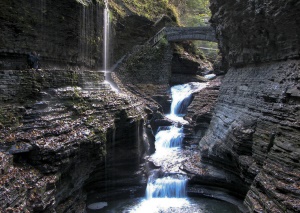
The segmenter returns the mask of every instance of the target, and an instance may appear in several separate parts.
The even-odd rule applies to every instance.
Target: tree
[[[209,0],[170,0],[170,3],[174,4],[178,9],[180,13],[180,16],[181,24],[185,26],[201,26],[206,24],[208,20],[211,15],[209,7]]]

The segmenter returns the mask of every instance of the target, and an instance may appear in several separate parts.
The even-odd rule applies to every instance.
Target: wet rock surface
[[[223,77],[221,76],[214,80],[206,82],[207,86],[203,89],[193,94],[193,101],[188,107],[187,114],[183,117],[190,123],[190,130],[192,135],[187,134],[186,138],[188,139],[190,137],[191,139],[189,143],[196,145],[198,145],[198,142],[204,135],[209,126],[211,119],[213,115],[214,108],[219,94],[219,89],[221,85],[221,81]]]

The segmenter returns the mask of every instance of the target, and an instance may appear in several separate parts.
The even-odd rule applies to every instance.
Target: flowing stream
[[[188,179],[186,174],[178,168],[186,157],[182,155],[181,148],[184,139],[183,124],[188,122],[182,118],[192,100],[192,93],[203,89],[206,85],[202,83],[190,83],[183,85],[179,85],[172,88],[172,105],[171,114],[166,116],[175,121],[173,126],[160,126],[155,136],[155,147],[157,151],[147,159],[154,163],[159,169],[152,170],[148,180],[145,197],[141,198],[136,198],[132,197],[128,199],[105,202],[100,202],[89,205],[89,209],[95,209],[87,212],[120,213],[118,212],[151,213],[192,213],[196,212],[203,213],[235,213],[240,212],[237,207],[232,204],[220,200],[209,198],[205,198],[187,197],[187,183]]]
[[[149,176],[146,190],[145,197],[141,198],[130,197],[129,199],[106,202],[95,202],[88,205],[88,212],[99,212],[112,213],[127,212],[147,213],[190,212],[217,213],[222,212],[227,213],[238,212],[237,208],[233,205],[222,201],[206,198],[188,198],[186,188],[188,179],[186,174],[178,168],[186,157],[181,154],[182,143],[184,139],[183,124],[189,123],[183,119],[189,105],[192,101],[192,94],[206,87],[206,83],[188,83],[190,84],[178,85],[171,88],[172,96],[171,113],[165,116],[174,121],[175,124],[171,126],[160,126],[155,136],[155,147],[157,151],[147,159],[155,164],[159,169],[152,170]],[[103,50],[105,79],[110,85],[112,89],[118,92],[118,88],[113,81],[108,67],[109,57],[109,11],[108,0],[104,0],[105,4],[104,13],[104,31]]]
[[[170,114],[165,116],[168,118],[174,121],[184,124],[189,123],[183,119],[183,117],[187,111],[187,107],[189,106],[192,101],[192,94],[206,87],[206,83],[191,82],[193,83],[191,83],[186,84],[173,86],[171,89],[172,96],[172,100]]]
[[[146,192],[146,197],[145,201],[141,203],[141,205],[132,210],[135,212],[145,212],[151,202],[152,208],[157,209],[158,212],[172,208],[180,209],[180,208],[188,205],[187,194],[186,192],[187,178],[186,174],[181,171],[179,167],[184,159],[180,154],[181,149],[184,136],[182,123],[187,123],[183,118],[188,106],[192,100],[192,93],[200,90],[207,85],[203,83],[188,83],[190,84],[178,85],[171,88],[172,97],[171,112],[167,117],[179,123],[177,123],[171,126],[165,126],[159,127],[155,137],[155,146],[156,150],[154,154],[148,159],[161,168],[153,171],[149,177]]]

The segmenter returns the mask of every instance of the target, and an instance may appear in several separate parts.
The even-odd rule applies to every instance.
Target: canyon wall
[[[1,91],[0,120],[0,180],[1,184],[0,189],[1,196],[0,203],[0,212],[64,212],[69,211],[84,212],[86,208],[87,197],[91,190],[100,189],[102,195],[108,196],[106,192],[114,190],[114,196],[123,193],[129,195],[133,188],[144,191],[145,183],[145,178],[139,166],[145,149],[142,142],[144,121],[146,115],[144,102],[131,94],[121,95],[113,92],[108,84],[104,83],[104,73],[88,71],[81,72],[69,71],[30,71],[1,71],[0,80],[2,85],[9,87]],[[14,79],[14,87],[8,84]]]
[[[244,202],[251,212],[300,212],[300,192],[300,144],[299,140],[300,134],[300,86],[299,82],[300,72],[300,15],[300,2],[296,0],[262,1],[230,0],[226,1],[218,0],[211,0],[212,17],[211,22],[216,31],[220,49],[229,68],[221,86],[218,100],[210,126],[200,143],[202,161],[210,163],[240,177],[248,188]]]
[[[89,4],[84,5],[75,0],[58,1],[52,0],[26,0],[22,1],[10,0],[5,0],[0,3],[1,12],[0,19],[0,27],[1,31],[0,40],[0,69],[22,69],[26,68],[26,57],[29,52],[34,51],[40,56],[41,67],[48,68],[85,67],[93,68],[97,67],[101,64],[102,52],[103,5],[96,1],[89,1]]]
[[[122,88],[122,94],[115,93],[105,81],[104,72],[88,71],[92,69],[97,70],[102,67],[103,19],[104,0],[67,0],[63,1],[49,0],[5,0],[0,2],[0,102],[0,212],[85,212],[87,203],[95,200],[87,198],[94,192],[101,192],[101,196],[110,199],[121,195],[129,197],[145,191],[146,181],[145,174],[140,166],[143,154],[150,148],[143,141],[147,136],[144,130],[144,120],[153,116],[160,108],[152,99],[146,100],[142,97],[138,97]],[[149,37],[164,25],[170,19],[158,17],[156,25],[154,20],[135,13],[135,6],[128,7],[132,2],[115,1],[110,0],[111,22],[110,37],[115,40],[109,44],[111,62],[116,61],[135,45],[145,43]],[[36,70],[28,69],[26,60],[28,53],[34,51],[39,54],[41,69]],[[168,8],[160,7],[162,15]],[[145,130],[153,137],[151,129]],[[160,5],[165,6],[164,1],[159,1]]]
[[[53,0],[25,0],[21,1],[13,0],[4,0],[0,2],[0,70],[11,69],[18,70],[27,68],[27,55],[31,52],[35,52],[39,55],[41,67],[45,69],[77,69],[86,68],[98,70],[103,68],[103,20],[104,0],[67,0],[63,1]],[[109,35],[110,39],[109,43],[110,51],[109,57],[111,66],[130,50],[134,45],[143,44],[161,28],[166,24],[173,21],[166,16],[161,17],[157,15],[155,11],[145,7],[141,7],[141,3],[131,2],[126,2],[115,0],[109,1],[111,27],[109,30]],[[159,1],[156,5],[161,14],[172,14],[163,1]],[[137,14],[136,5],[148,11],[147,13]]]

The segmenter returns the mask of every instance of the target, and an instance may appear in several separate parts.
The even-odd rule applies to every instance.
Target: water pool
[[[107,206],[103,207],[102,209],[94,210],[88,209],[87,212],[90,213],[240,213],[241,211],[234,205],[230,203],[223,201],[215,199],[209,198],[198,198],[192,197],[194,198],[153,198],[148,200],[144,198],[139,198],[127,199],[115,201],[107,202]]]

